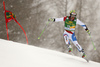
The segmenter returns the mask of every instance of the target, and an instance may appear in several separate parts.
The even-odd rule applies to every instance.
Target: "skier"
[[[68,48],[68,52],[71,52],[72,51],[72,47],[71,47],[69,39],[71,40],[73,44],[77,47],[78,51],[82,53],[82,57],[83,59],[86,55],[84,51],[84,49],[82,49],[82,48],[77,41],[75,34],[75,30],[76,24],[78,24],[82,26],[90,36],[90,32],[85,24],[78,19],[76,18],[77,14],[75,10],[71,10],[70,12],[70,16],[66,16],[62,18],[49,18],[48,21],[55,22],[65,21],[64,22],[65,26],[64,30],[65,29],[63,36],[64,36],[65,42]]]

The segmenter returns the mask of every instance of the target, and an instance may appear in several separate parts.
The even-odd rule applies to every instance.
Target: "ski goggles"
[[[71,17],[76,17],[77,14],[74,12],[72,14],[71,12]]]
[[[76,17],[76,15],[71,15],[71,17]]]

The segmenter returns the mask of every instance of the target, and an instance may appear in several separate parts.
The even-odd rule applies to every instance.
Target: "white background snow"
[[[8,41],[0,39],[0,67],[100,67],[100,63],[95,62],[91,61],[89,63],[85,60],[79,57],[74,56],[60,52],[55,51],[41,48],[37,47],[24,44],[12,42],[13,41]]]

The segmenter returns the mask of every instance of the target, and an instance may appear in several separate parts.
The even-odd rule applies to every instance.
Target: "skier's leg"
[[[73,44],[77,47],[78,51],[82,53],[82,57],[85,57],[85,52],[84,51],[77,41],[75,34],[74,32],[72,35],[71,41],[72,39]]]
[[[74,32],[71,37],[71,40],[73,43],[77,48],[79,52],[83,49],[82,48],[77,41],[75,34]]]
[[[69,50],[68,52],[71,52],[72,51],[72,47],[71,47],[68,34],[65,32],[64,31],[64,36],[65,42]]]
[[[69,38],[67,34],[64,34],[64,37],[66,45],[69,46],[70,44]]]

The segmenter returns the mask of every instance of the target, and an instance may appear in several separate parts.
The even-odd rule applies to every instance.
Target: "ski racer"
[[[78,51],[82,53],[82,58],[86,57],[86,55],[83,48],[81,47],[77,41],[75,34],[75,28],[77,24],[81,25],[86,31],[90,36],[90,32],[86,25],[81,21],[80,20],[76,18],[77,14],[75,10],[71,10],[70,12],[70,16],[66,16],[61,18],[49,18],[48,21],[55,22],[59,22],[64,21],[64,32],[63,37],[64,35],[65,42],[68,48],[68,52],[72,52],[72,48],[70,44],[70,41],[68,40],[71,40],[73,44],[77,47]]]

